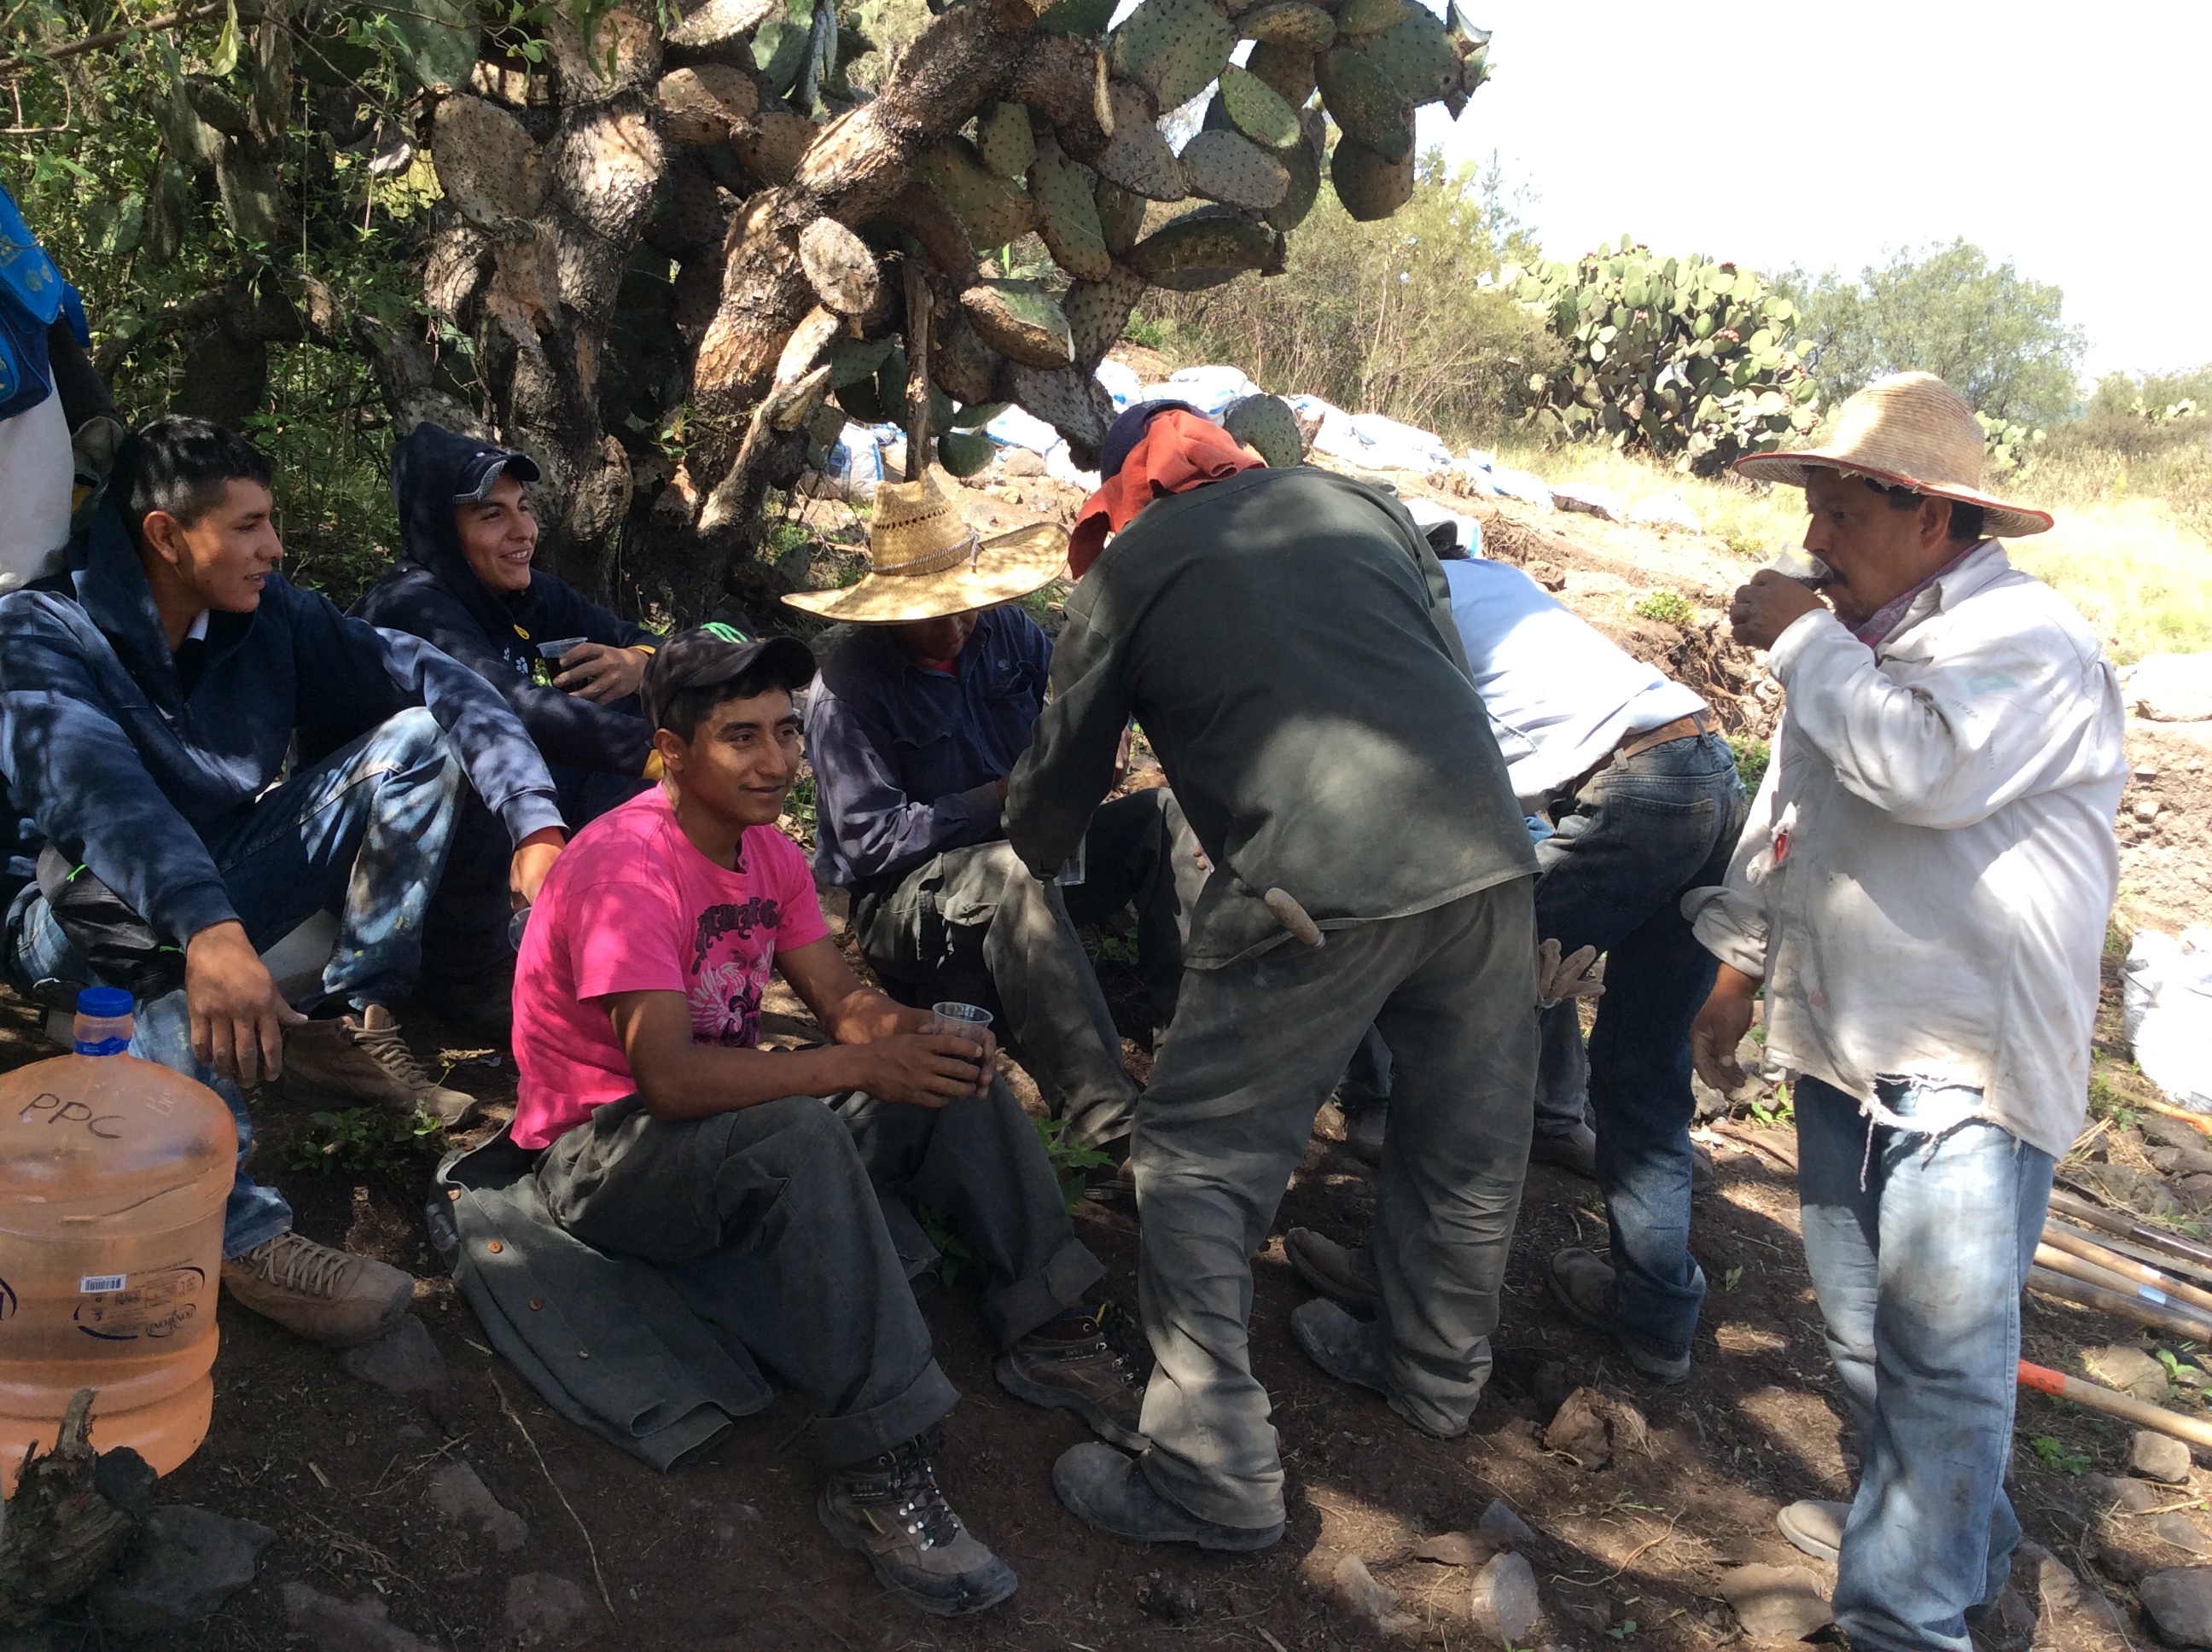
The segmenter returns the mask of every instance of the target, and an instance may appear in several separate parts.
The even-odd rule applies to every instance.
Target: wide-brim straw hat
[[[1737,472],[1755,480],[1802,487],[1812,469],[1833,470],[1984,508],[1987,535],[2010,538],[2045,531],[2054,525],[2050,513],[1997,498],[1980,487],[1985,449],[1985,434],[1966,399],[1936,374],[1913,371],[1876,380],[1845,400],[1830,442],[1818,448],[1747,455],[1735,461]]]
[[[930,619],[989,607],[1031,593],[1060,575],[1066,563],[1067,534],[1058,526],[1044,522],[984,539],[967,523],[939,468],[932,465],[918,482],[879,483],[875,492],[869,546],[870,571],[858,584],[843,589],[788,594],[785,603],[828,619],[854,623],[882,624]]]

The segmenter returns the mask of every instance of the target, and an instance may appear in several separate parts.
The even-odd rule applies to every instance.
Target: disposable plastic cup
[[[578,636],[539,642],[537,647],[540,658],[550,662],[558,662],[569,653],[589,641],[587,637]]]
[[[978,1036],[991,1025],[993,1017],[990,1012],[978,1006],[955,1001],[942,1001],[932,1005],[938,1023],[933,1030],[939,1033],[959,1036]]]

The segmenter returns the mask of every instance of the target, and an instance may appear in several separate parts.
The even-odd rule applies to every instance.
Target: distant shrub
[[[1642,617],[1687,628],[1695,623],[1695,609],[1682,595],[1672,590],[1662,589],[1653,592],[1634,605],[1632,611]]]

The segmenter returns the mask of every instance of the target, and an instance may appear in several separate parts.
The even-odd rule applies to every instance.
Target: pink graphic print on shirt
[[[743,902],[711,905],[699,914],[693,939],[689,1004],[695,1042],[745,1048],[757,1046],[760,1007],[773,967],[775,937],[781,914],[778,900],[755,896]]]

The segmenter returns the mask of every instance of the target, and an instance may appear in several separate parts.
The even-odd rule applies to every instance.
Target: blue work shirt
[[[818,874],[848,889],[884,887],[937,853],[1002,836],[997,785],[1026,749],[1042,707],[1052,653],[1051,640],[1018,604],[985,610],[949,673],[915,665],[885,627],[858,628],[825,662],[810,689],[804,716],[806,746],[815,775],[817,830],[815,866]]]

